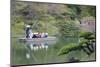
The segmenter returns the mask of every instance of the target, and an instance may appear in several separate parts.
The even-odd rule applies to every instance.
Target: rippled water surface
[[[64,46],[69,44],[70,43],[75,42],[73,43],[77,43],[78,41],[78,39],[76,38],[68,38],[65,40],[60,40],[60,39],[53,41],[36,42],[21,42],[17,39],[19,38],[12,38],[11,47],[11,63],[14,65],[19,65],[34,64],[38,64],[53,63],[68,62],[69,62],[74,59],[77,59],[79,61],[88,61],[95,60],[95,51],[89,55],[85,52],[83,50],[79,51],[81,50],[72,51],[67,54],[59,56],[58,55],[59,50]]]

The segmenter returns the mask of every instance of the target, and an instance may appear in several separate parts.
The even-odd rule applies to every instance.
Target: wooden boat
[[[20,41],[29,42],[41,42],[50,41],[54,41],[58,38],[54,37],[47,37],[45,38],[19,38]]]

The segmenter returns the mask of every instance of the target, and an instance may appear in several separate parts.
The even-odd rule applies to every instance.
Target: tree
[[[83,49],[83,52],[84,51],[89,55],[94,52],[94,48],[96,47],[93,46],[95,42],[95,34],[90,32],[81,32],[80,35],[79,44],[73,43],[71,43],[61,48],[58,54],[58,55],[62,55],[67,54],[72,51],[77,50],[82,50]],[[88,48],[87,49],[91,52],[89,53],[90,52],[86,52],[88,51],[83,48]],[[92,48],[89,47],[90,45],[91,47]]]

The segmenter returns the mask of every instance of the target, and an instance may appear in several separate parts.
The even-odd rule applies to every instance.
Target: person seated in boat
[[[33,38],[44,38],[48,37],[48,33],[33,33],[32,39]]]
[[[45,38],[48,37],[48,33],[42,33],[41,36],[41,38]]]
[[[32,39],[33,38],[37,38],[37,34],[39,33],[33,33]]]
[[[31,38],[41,38],[41,34],[37,33],[33,33],[33,37]]]
[[[37,38],[41,38],[41,33],[38,33],[37,36]]]
[[[45,37],[48,37],[48,33],[45,33]]]
[[[44,38],[44,35],[46,34],[42,33],[41,36],[41,38]]]
[[[37,37],[34,33],[32,37],[32,38],[36,38]]]

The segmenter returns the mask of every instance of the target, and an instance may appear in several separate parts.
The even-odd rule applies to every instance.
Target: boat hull
[[[58,38],[54,37],[47,37],[45,38],[19,38],[20,41],[29,42],[41,42],[50,41],[54,41]]]

